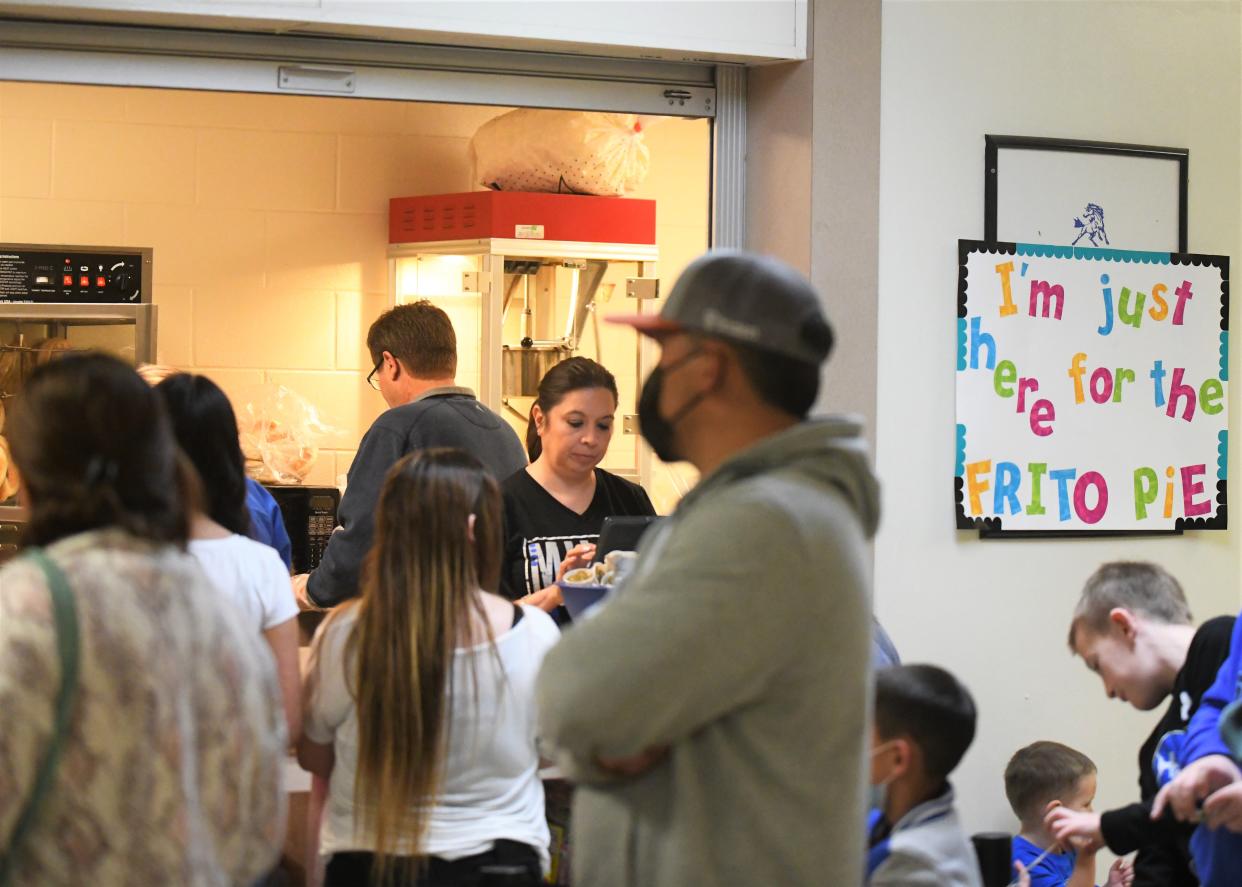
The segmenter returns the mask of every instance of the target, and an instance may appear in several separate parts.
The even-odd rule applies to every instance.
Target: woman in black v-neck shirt
[[[567,570],[590,562],[604,517],[655,515],[654,508],[642,487],[597,467],[605,455],[611,438],[618,396],[614,377],[604,367],[586,358],[573,357],[556,365],[542,378],[528,427],[527,446],[532,464],[510,476],[503,484],[506,544],[501,581],[502,595],[552,611],[559,622],[568,622],[555,581]]]

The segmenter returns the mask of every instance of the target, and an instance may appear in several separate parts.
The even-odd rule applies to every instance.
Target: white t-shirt
[[[486,852],[498,838],[534,846],[547,872],[550,836],[545,817],[543,786],[539,778],[536,739],[535,680],[545,653],[560,639],[555,622],[539,608],[525,606],[520,622],[495,640],[494,654],[487,644],[455,650],[453,681],[461,703],[451,708],[443,790],[432,809],[427,834],[420,852],[450,860]],[[320,838],[320,854],[375,850],[375,838],[354,821],[354,796],[358,738],[355,702],[348,689],[344,648],[356,620],[356,608],[323,625],[314,642],[319,649],[317,685],[304,725],[305,735],[314,742],[334,745],[335,758]],[[397,846],[399,855],[416,855],[421,849],[404,842]],[[477,681],[477,707],[471,681],[472,669]]]
[[[188,547],[214,585],[233,602],[236,609],[257,632],[265,631],[296,617],[298,609],[289,574],[278,554],[270,547],[240,535],[234,534],[226,538],[191,540]]]

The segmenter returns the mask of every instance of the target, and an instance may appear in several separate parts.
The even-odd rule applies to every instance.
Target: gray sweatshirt
[[[805,422],[739,453],[702,482],[642,544],[635,572],[607,603],[568,631],[546,658],[538,683],[542,734],[569,775],[580,783],[573,810],[574,881],[591,887],[779,884],[788,887],[862,882],[865,806],[863,761],[870,694],[870,616],[866,543],[878,522],[878,489],[855,421],[832,418]],[[596,756],[628,756],[666,745],[668,756],[638,777],[618,778],[596,766]]]
[[[983,887],[977,855],[963,829],[954,806],[954,795],[951,787],[939,796],[912,809],[895,824],[889,834],[870,848],[868,864],[870,869],[866,883],[867,887]],[[880,815],[879,811],[872,811],[873,823]]]

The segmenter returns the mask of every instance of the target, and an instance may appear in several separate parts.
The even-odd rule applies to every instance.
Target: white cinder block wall
[[[357,441],[385,404],[363,381],[371,363],[362,342],[370,322],[387,306],[387,210],[389,197],[472,190],[467,145],[478,125],[508,109],[343,99],[0,82],[0,237],[2,241],[143,246],[154,247],[154,299],[159,307],[158,361],[209,375],[238,400],[260,382],[281,383],[309,400],[336,431],[321,440],[322,453],[306,482],[331,483],[348,469]],[[651,176],[636,197],[657,198],[661,272],[666,288],[684,265],[708,246],[710,129],[706,121],[666,120],[646,131],[652,155]],[[628,373],[623,398],[634,388],[633,368]]]
[[[1087,541],[983,541],[954,529],[952,503],[956,239],[983,236],[983,135],[989,133],[1066,137],[1190,148],[1189,245],[1192,251],[1239,256],[1240,231],[1239,177],[1242,64],[1239,5],[1225,2],[1085,3],[885,2],[883,28],[879,354],[877,455],[885,508],[876,550],[876,609],[907,660],[943,662],[971,687],[982,711],[978,737],[955,781],[969,830],[1016,827],[1003,794],[1002,771],[1011,752],[1037,738],[1057,739],[1086,751],[1101,767],[1096,809],[1108,809],[1137,798],[1137,748],[1158,717],[1106,699],[1099,683],[1066,649],[1067,622],[1084,580],[1104,560],[1130,558],[1158,560],[1183,581],[1197,619],[1239,610],[1239,534],[1198,532],[1172,538]],[[1239,397],[1235,385],[1229,398],[1237,440]],[[1231,378],[1238,378],[1238,348],[1232,348]],[[1230,476],[1236,476],[1236,442],[1231,448]]]

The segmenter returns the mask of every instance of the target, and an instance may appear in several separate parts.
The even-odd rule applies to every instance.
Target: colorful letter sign
[[[955,479],[957,526],[992,531],[1153,531],[1196,528],[1224,529],[1226,513],[1228,338],[1228,257],[969,241],[959,241],[956,398],[957,432]]]

